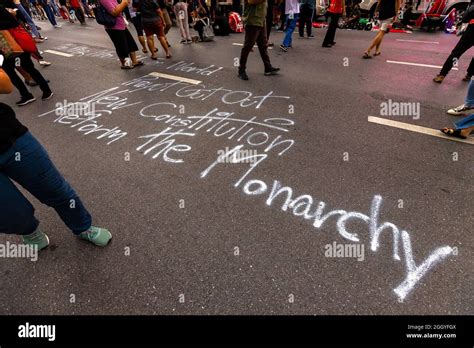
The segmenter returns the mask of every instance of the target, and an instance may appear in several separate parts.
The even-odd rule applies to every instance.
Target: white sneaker
[[[39,63],[41,66],[49,66],[52,64],[49,62],[44,60],[40,60]]]
[[[451,115],[458,116],[468,115],[469,114],[474,113],[474,106],[468,106],[464,104],[463,104],[459,106],[448,110],[447,113]]]

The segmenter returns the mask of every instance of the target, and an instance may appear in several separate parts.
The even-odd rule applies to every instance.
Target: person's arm
[[[104,7],[111,15],[116,17],[121,15],[122,13],[128,5],[128,0],[123,0],[123,1],[112,9],[110,9],[110,6],[104,6]]]
[[[0,94],[8,94],[12,92],[13,88],[12,84],[8,76],[2,68],[0,68]]]

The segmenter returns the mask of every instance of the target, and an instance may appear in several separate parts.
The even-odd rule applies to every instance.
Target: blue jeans
[[[39,222],[34,215],[34,208],[31,204],[12,182],[13,180],[29,192],[42,203],[54,208],[63,221],[74,234],[78,234],[87,230],[91,227],[91,217],[76,193],[55,167],[42,145],[28,132],[22,136],[5,152],[0,154],[0,233],[25,235],[33,233],[37,229]]]
[[[474,105],[474,84],[472,79],[469,83],[468,87],[468,91],[465,100],[465,105],[473,107]]]
[[[24,8],[21,3],[17,5],[17,7],[19,11],[25,19],[28,25],[29,25],[33,35],[33,37],[38,38],[42,37],[41,36],[36,26],[31,17]]]
[[[469,128],[474,127],[474,114],[470,114],[472,115],[467,116],[459,121],[454,123],[455,125],[455,129],[465,129]]]
[[[43,6],[43,10],[44,9],[49,20],[52,25],[55,26],[57,25],[54,14],[50,5],[47,4]]]
[[[298,20],[299,14],[294,14],[293,20],[289,18],[289,15],[287,15],[287,28],[285,37],[283,42],[283,46],[287,47],[291,47],[292,41],[292,36],[297,24]]]

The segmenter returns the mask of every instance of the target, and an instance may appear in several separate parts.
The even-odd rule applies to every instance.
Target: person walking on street
[[[335,39],[335,35],[338,25],[339,18],[342,16],[345,17],[345,0],[330,0],[330,4],[327,13],[330,19],[330,23],[325,36],[322,46],[323,47],[329,48],[336,44]]]
[[[164,18],[160,8],[158,4],[155,0],[141,0],[137,3],[138,5],[137,10],[141,13],[141,17],[145,34],[147,39],[147,43],[151,53],[151,59],[156,60],[158,59],[155,49],[154,39],[154,35],[157,36],[166,54],[166,58],[171,58],[171,53],[168,47],[166,37],[164,31]]]
[[[286,16],[286,25],[287,27],[285,36],[283,42],[280,46],[280,49],[285,52],[287,52],[288,48],[292,47],[292,36],[297,24],[300,11],[298,0],[286,0],[285,14]]]
[[[15,70],[19,62],[19,67],[23,68],[36,83],[38,83],[43,93],[42,100],[49,100],[53,95],[53,93],[49,87],[48,83],[39,71],[35,67],[33,62],[31,59],[31,54],[27,52],[24,52],[15,57],[13,55],[4,60],[3,65],[4,70],[13,84],[18,90],[21,96],[21,100],[17,102],[17,106],[23,106],[35,101],[36,99],[30,92],[22,80],[18,75]],[[0,30],[7,30],[17,28],[20,24],[14,16],[7,9],[0,5]],[[17,43],[22,47],[22,41]]]
[[[299,35],[302,39],[304,36],[304,30],[306,25],[307,38],[313,38],[314,36],[312,33],[312,27],[313,15],[315,8],[315,0],[302,0],[300,4],[300,8],[299,29]]]
[[[133,24],[137,33],[137,36],[141,46],[142,46],[142,52],[144,53],[148,53],[145,36],[144,35],[144,31],[140,12],[135,9],[134,4],[136,4],[132,1],[131,0],[128,6],[128,13],[130,17],[130,20]]]
[[[437,83],[442,83],[449,72],[452,68],[454,64],[458,62],[459,58],[469,49],[474,46],[474,1],[471,2],[462,19],[464,26],[467,26],[466,30],[463,32],[461,37],[457,44],[452,51],[450,55],[446,60],[441,70],[437,76],[432,80]],[[472,58],[467,71],[467,75],[462,79],[465,81],[470,81],[471,77],[474,76],[474,58]]]
[[[378,1],[375,13],[379,12],[378,13],[379,24],[380,28],[379,31],[369,47],[364,53],[363,58],[367,59],[372,57],[370,54],[371,50],[375,48],[374,56],[377,56],[381,54],[380,49],[381,44],[385,34],[389,32],[389,27],[396,19],[396,17],[400,8],[400,0],[378,0]]]
[[[79,1],[80,0],[70,0],[70,5],[74,12],[75,17],[78,19],[82,26],[86,24],[85,19],[84,13],[82,9],[82,7]]]
[[[98,246],[106,246],[112,238],[111,233],[106,229],[93,226],[91,216],[75,191],[56,168],[45,149],[16,117],[14,110],[4,103],[0,103],[0,207],[0,233],[20,235],[23,243],[32,247],[39,251],[49,246],[49,238],[39,227],[39,222],[35,216],[35,209],[13,182],[20,185],[42,203],[55,209],[59,216],[70,230],[79,238],[90,242]],[[0,66],[0,94],[11,93],[12,86],[8,77]],[[18,154],[21,154],[21,161],[17,160]]]
[[[264,74],[267,76],[278,74],[279,68],[272,67],[268,53],[266,30],[266,26],[267,0],[245,0],[244,13],[243,19],[245,27],[245,38],[243,47],[241,51],[240,64],[238,71],[238,76],[243,80],[248,80],[248,76],[246,73],[246,66],[249,54],[253,50],[253,46],[257,43],[260,55],[263,61],[265,69]]]
[[[144,63],[136,58],[136,51],[138,51],[138,47],[133,37],[127,28],[127,25],[122,14],[125,9],[127,8],[129,0],[122,0],[120,4],[115,0],[100,0],[99,3],[108,13],[116,18],[116,21],[114,25],[110,27],[105,27],[105,30],[113,43],[117,54],[120,60],[122,69],[132,69],[137,66],[142,66]]]

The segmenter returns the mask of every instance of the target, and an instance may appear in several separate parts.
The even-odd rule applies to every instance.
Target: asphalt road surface
[[[456,118],[445,113],[448,108],[462,104],[468,83],[461,81],[472,53],[468,51],[441,86],[431,81],[458,38],[442,33],[389,34],[383,43],[381,56],[366,61],[360,58],[375,33],[343,30],[337,31],[337,45],[330,49],[320,48],[325,29],[315,29],[315,39],[299,39],[295,33],[293,47],[285,54],[278,49],[283,33],[271,33],[275,48],[269,51],[273,65],[282,68],[279,76],[265,77],[257,48],[249,58],[247,83],[237,78],[235,64],[243,42],[243,33],[218,38],[212,43],[180,45],[176,27],[169,34],[174,58],[165,60],[160,47],[158,62],[144,56],[145,66],[128,71],[120,69],[111,43],[102,27],[90,20],[85,27],[68,24],[53,30],[47,22],[40,23],[49,39],[39,46],[52,66],[40,69],[51,82],[55,98],[16,109],[17,115],[46,148],[59,169],[78,192],[98,226],[108,227],[113,234],[112,244],[102,249],[74,238],[53,211],[32,198],[43,231],[50,235],[51,246],[35,261],[11,258],[0,261],[0,314],[470,314],[474,313],[473,203],[474,143],[455,141],[396,127],[416,125],[426,134],[450,125]],[[60,118],[55,112],[58,103],[75,103],[81,100],[95,106],[95,119]],[[398,103],[412,103],[407,116],[383,113]],[[327,251],[348,245],[361,254],[332,257]],[[18,98],[17,91],[1,100],[12,105]],[[234,164],[231,156],[220,156],[240,145]],[[20,241],[16,236],[0,236],[0,243]],[[387,125],[387,119],[404,123]],[[37,86],[31,90],[40,98]]]

